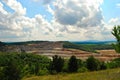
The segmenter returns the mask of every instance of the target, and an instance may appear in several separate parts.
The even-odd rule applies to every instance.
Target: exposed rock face
[[[64,48],[63,47],[63,43],[61,42],[53,42],[43,41],[45,42],[36,43],[24,44],[18,45],[14,44],[10,45],[4,45],[4,46],[3,48],[3,44],[0,43],[0,44],[1,48],[0,46],[1,50],[0,51],[5,52],[26,52],[33,51],[46,50],[60,49]]]
[[[63,48],[63,46],[62,42],[44,42],[36,44],[32,44],[26,45],[32,48],[35,48],[41,50],[51,50],[57,48]]]
[[[64,58],[68,58],[72,56],[73,55],[74,55],[78,58],[83,59],[81,60],[86,60],[89,56],[93,56],[98,59],[102,61],[109,61],[116,58],[120,58],[120,54],[115,53],[115,51],[113,50],[98,50],[96,51],[100,53],[98,54],[90,52],[88,52],[76,49],[71,49],[63,48],[63,42],[55,42],[41,41],[43,42],[24,43],[20,44],[22,43],[17,44],[19,43],[15,44],[17,43],[13,44],[7,44],[0,42],[0,52],[16,52],[20,53],[22,52],[31,53],[39,55],[44,55],[50,57],[48,58],[52,58],[52,56],[56,55],[60,56]]]

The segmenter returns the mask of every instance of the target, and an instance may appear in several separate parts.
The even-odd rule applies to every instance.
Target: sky
[[[112,36],[111,32],[115,24],[116,25],[120,25],[120,0],[0,0],[0,41],[7,42],[27,41],[35,40],[33,41],[39,40],[58,41],[79,41],[94,40],[105,41],[109,40],[114,40],[114,36]]]

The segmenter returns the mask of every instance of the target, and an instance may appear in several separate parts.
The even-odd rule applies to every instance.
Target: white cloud
[[[87,0],[65,0],[67,1],[63,0],[56,0],[56,2],[54,2],[55,10],[54,16],[55,16],[56,21],[63,25],[73,25],[79,27],[93,27],[97,26],[101,24],[103,19],[102,13],[100,8],[101,0],[94,0],[96,1],[90,0],[91,1]]]
[[[32,18],[26,17],[26,8],[23,7],[21,3],[16,0],[2,0],[4,3],[5,4],[15,12],[11,13],[10,13],[3,8],[4,5],[0,2],[0,39],[4,41],[10,41],[8,40],[14,41],[33,40],[93,40],[91,39],[98,40],[103,40],[111,38],[112,37],[108,37],[111,36],[110,31],[112,29],[107,27],[110,26],[116,23],[116,22],[120,23],[119,19],[111,19],[108,24],[103,23],[104,21],[101,8],[100,7],[101,3],[102,5],[103,0],[61,0],[55,0],[52,4],[53,7],[54,5],[54,9],[48,4],[53,0],[42,0],[44,4],[47,4],[46,9],[50,13],[51,13],[53,17],[51,21],[49,22],[41,15],[40,14],[34,15],[36,16]],[[41,1],[39,0],[34,0],[37,1]],[[14,38],[14,40],[11,39]]]
[[[3,8],[3,5],[0,1],[0,14],[2,13],[6,15],[8,14],[7,11],[6,12]],[[1,16],[2,16],[3,15],[1,15]]]
[[[120,3],[119,3],[115,5],[118,6],[116,7],[120,8]]]
[[[112,18],[109,20],[109,24],[113,24],[116,25],[114,24],[119,25],[120,19],[118,18]]]
[[[47,10],[50,14],[54,15],[54,10],[49,6],[51,5],[47,5]]]
[[[3,2],[5,2],[9,7],[15,11],[15,13],[13,14],[20,15],[25,15],[26,13],[26,8],[23,8],[21,4],[15,0],[3,0]]]

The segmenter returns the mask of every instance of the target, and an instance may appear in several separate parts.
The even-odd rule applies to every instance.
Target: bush
[[[46,69],[39,70],[38,76],[39,75],[45,75],[49,73],[48,69],[44,68]]]
[[[85,67],[82,67],[78,69],[78,72],[82,73],[83,72],[87,72],[89,70]]]
[[[112,62],[107,63],[109,69],[110,68],[119,68],[120,66],[120,58],[117,58],[111,61]]]

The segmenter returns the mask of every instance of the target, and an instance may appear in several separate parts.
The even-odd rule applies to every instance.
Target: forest
[[[61,57],[56,55],[51,59],[47,58],[49,57],[32,54],[24,53],[0,53],[0,80],[20,80],[24,77],[28,77],[34,75],[38,76],[42,75],[46,75],[50,74],[53,75],[61,73],[74,73],[79,72],[79,73],[95,71],[109,69],[115,68],[119,68],[120,66],[120,58],[115,59],[110,62],[102,62],[96,59],[92,56],[91,56],[85,61],[80,60],[82,59],[77,59],[76,56],[72,56],[68,59],[64,59]]]

